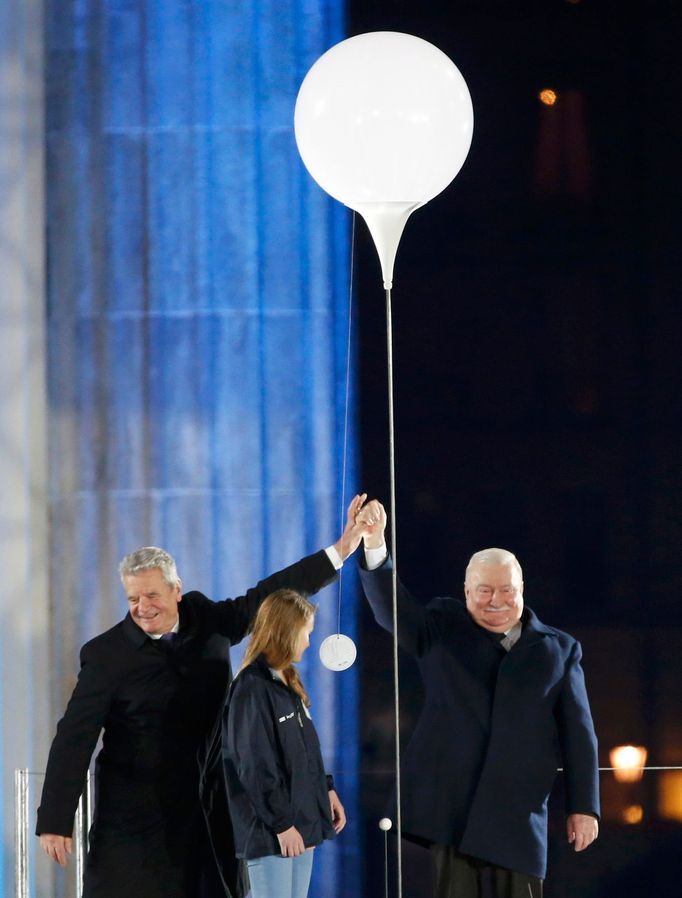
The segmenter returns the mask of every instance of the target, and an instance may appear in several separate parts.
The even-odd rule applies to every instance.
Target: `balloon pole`
[[[390,512],[390,533],[392,568],[393,655],[394,685],[395,731],[396,799],[397,874],[398,898],[402,898],[402,849],[401,838],[402,830],[401,807],[400,725],[399,665],[398,652],[397,576],[397,547],[395,468],[394,394],[393,377],[393,349],[391,291],[390,286],[385,290],[386,300],[388,394],[389,442]]]
[[[363,215],[378,251],[386,297],[388,376],[390,503],[390,550],[392,561],[393,659],[394,672],[398,898],[402,898],[402,843],[399,704],[395,460],[391,294],[395,257],[404,226],[411,213],[444,190],[461,169],[472,141],[473,109],[467,85],[453,62],[435,46],[413,35],[384,31],[353,36],[327,50],[309,69],[297,96],[294,123],[297,146],[306,168],[321,187],[333,197]]]
[[[388,832],[392,826],[392,821],[388,818],[382,818],[379,822],[379,827],[384,835],[384,898],[389,898],[388,879],[389,879],[388,860]]]

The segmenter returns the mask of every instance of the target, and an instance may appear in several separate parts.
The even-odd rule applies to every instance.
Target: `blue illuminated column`
[[[51,730],[46,692],[49,675],[47,536],[47,492],[44,297],[44,158],[42,0],[4,0],[0,5],[0,242],[0,572],[0,809],[3,837],[0,852],[0,895],[14,895],[15,769],[39,770],[44,763]],[[51,895],[51,875],[28,860],[32,879],[39,895]],[[30,831],[29,844],[37,842]],[[28,777],[33,787],[37,778]]]
[[[261,576],[335,540],[340,526],[343,402],[348,304],[348,218],[311,182],[298,158],[293,137],[293,108],[299,83],[316,57],[343,36],[343,5],[327,2],[187,2],[183,0],[48,0],[48,130],[49,416],[52,591],[54,600],[55,711],[61,710],[71,685],[80,643],[120,619],[126,608],[114,569],[120,556],[141,544],[161,544],[175,555],[185,584],[218,598],[241,591]],[[324,749],[351,815],[355,820],[357,752],[355,673],[330,674],[313,659],[303,667]],[[352,830],[319,853],[313,893],[355,897],[359,892],[358,834]],[[316,641],[336,630],[336,593],[332,588],[321,596]],[[356,594],[352,575],[345,578],[342,630],[354,635]],[[349,484],[354,489],[354,436],[352,415]]]

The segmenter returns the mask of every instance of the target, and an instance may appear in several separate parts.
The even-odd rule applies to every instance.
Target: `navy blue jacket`
[[[299,696],[270,671],[262,655],[244,669],[234,680],[227,703],[224,722],[223,755],[237,857],[248,859],[282,854],[276,834],[295,826],[300,832],[306,847],[313,847],[334,836],[328,791],[333,785],[325,775],[318,738],[313,724]]]
[[[546,872],[547,802],[559,766],[565,767],[566,812],[599,815],[597,745],[582,673],[580,644],[568,634],[544,625],[526,606],[522,636],[508,653],[471,619],[464,602],[453,598],[436,598],[424,607],[399,583],[398,604],[399,645],[417,658],[426,693],[424,707],[404,756],[402,770],[402,822],[404,834],[426,842],[453,845],[462,852],[503,867],[543,878]],[[379,625],[392,631],[391,559],[375,571],[360,570],[364,589]]]

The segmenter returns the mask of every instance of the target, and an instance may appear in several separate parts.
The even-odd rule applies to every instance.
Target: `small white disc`
[[[356,646],[351,638],[341,634],[334,634],[324,639],[320,646],[319,653],[320,659],[324,666],[330,670],[335,671],[340,671],[348,669],[355,661],[357,654]]]
[[[379,822],[378,825],[381,830],[385,832],[389,831],[392,827],[392,822],[390,818],[383,817]]]

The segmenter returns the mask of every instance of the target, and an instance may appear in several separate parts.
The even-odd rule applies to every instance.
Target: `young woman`
[[[308,710],[310,702],[294,664],[299,661],[309,645],[309,637],[314,625],[315,606],[294,590],[278,590],[266,598],[258,610],[242,667],[232,685],[226,711],[224,759],[237,856],[246,860],[254,898],[306,898],[311,875],[314,846],[342,831],[346,817],[330,776],[325,775],[318,738]]]

